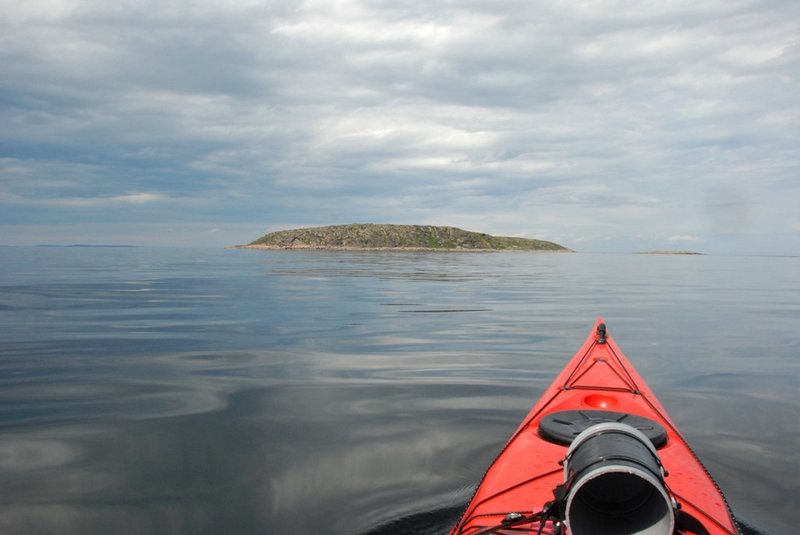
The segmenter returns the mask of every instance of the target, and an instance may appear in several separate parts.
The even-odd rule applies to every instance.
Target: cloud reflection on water
[[[300,532],[353,533],[393,524],[407,514],[443,525],[431,512],[457,510],[513,429],[580,343],[594,317],[602,312],[622,347],[663,402],[721,484],[737,511],[774,535],[794,532],[796,513],[786,496],[797,495],[797,334],[794,323],[800,281],[795,259],[597,255],[388,255],[273,252],[261,255],[185,250],[46,251],[16,249],[0,261],[0,337],[0,533],[229,533]]]
[[[232,351],[171,354],[127,360],[105,379],[62,376],[48,385],[8,384],[1,394],[4,428],[0,445],[0,495],[13,497],[0,506],[4,533],[47,533],[53,525],[62,533],[113,531],[119,533],[180,531],[211,532],[236,528],[239,533],[280,530],[291,524],[301,532],[354,533],[421,511],[458,506],[468,498],[473,484],[551,377],[543,370],[526,372],[493,363],[487,355],[454,353],[372,354],[354,355],[273,351]],[[774,379],[755,380],[736,373],[700,375],[673,385],[661,398],[744,517],[757,507],[787,507],[783,488],[766,476],[777,462],[796,478],[796,427],[776,430],[760,424],[777,418],[793,422],[794,408],[774,392]],[[737,426],[758,432],[770,446],[771,458],[746,434],[736,435]],[[758,490],[759,502],[737,500],[740,483]],[[747,379],[751,388],[734,400],[722,393]],[[461,479],[460,490],[454,493],[454,480]]]
[[[498,397],[496,384],[474,381],[472,367],[489,364],[479,355],[418,354],[410,358],[376,355],[347,356],[266,352],[190,353],[131,359],[119,374],[99,383],[78,376],[62,378],[43,393],[22,383],[3,392],[4,411],[23,411],[18,415],[6,414],[3,421],[16,423],[4,429],[0,458],[0,493],[9,498],[0,507],[5,533],[45,533],[57,525],[60,533],[107,532],[124,533],[182,531],[189,527],[194,532],[278,532],[291,524],[301,532],[352,533],[396,518],[398,514],[455,505],[469,497],[469,483],[453,494],[453,474],[463,473],[465,482],[474,482],[474,473],[464,467],[485,466],[516,423],[511,406],[523,411],[530,397],[530,385],[518,383]],[[433,370],[411,369],[409,360],[436,365]],[[342,513],[342,502],[349,503],[347,515]],[[420,489],[409,496],[408,488]]]

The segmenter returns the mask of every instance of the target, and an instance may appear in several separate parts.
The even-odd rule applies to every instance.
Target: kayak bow
[[[531,410],[487,471],[451,535],[507,534],[618,535],[738,535],[728,504],[721,491],[689,446],[661,404],[618,347],[600,317],[584,344]]]

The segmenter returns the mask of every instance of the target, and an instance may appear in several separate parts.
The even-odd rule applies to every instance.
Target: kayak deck
[[[459,522],[451,531],[451,535],[486,533],[553,533],[554,521],[536,519],[535,515],[554,499],[554,489],[565,481],[563,464],[568,446],[555,441],[540,429],[543,418],[564,411],[578,411],[591,420],[598,411],[608,411],[641,417],[657,422],[666,432],[666,441],[659,446],[658,455],[667,474],[664,480],[671,496],[678,504],[680,511],[699,521],[708,535],[734,535],[738,534],[727,503],[721,491],[682,436],[666,411],[605,329],[604,321],[600,317],[584,344],[545,392],[520,425],[487,471]],[[531,520],[510,525],[509,520],[527,516]],[[697,529],[681,528],[677,533],[704,533]],[[499,528],[504,520],[508,523],[506,528]]]

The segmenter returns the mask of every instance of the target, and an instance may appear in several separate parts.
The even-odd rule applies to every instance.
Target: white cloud
[[[79,208],[111,208],[97,225],[110,224],[117,214],[191,225],[207,214],[183,209],[197,199],[230,224],[289,222],[312,225],[363,220],[457,222],[494,233],[580,239],[625,248],[639,240],[702,235],[705,244],[724,234],[727,243],[747,249],[755,233],[784,232],[793,203],[779,200],[790,197],[800,167],[798,78],[800,4],[793,2],[756,3],[743,1],[644,3],[635,10],[621,9],[622,2],[502,3],[311,1],[300,3],[211,1],[199,6],[180,0],[162,6],[154,2],[85,2],[16,3],[3,6],[0,51],[5,81],[0,133],[0,209],[6,221],[67,223],[78,217]]]
[[[667,241],[672,242],[699,242],[703,240],[700,237],[691,235],[674,235],[667,238]]]
[[[17,204],[40,205],[54,207],[86,208],[109,207],[129,205],[142,205],[165,202],[171,200],[167,197],[158,193],[137,192],[130,192],[125,194],[105,197],[83,197],[39,198],[22,196],[10,193],[0,192],[0,200]]]

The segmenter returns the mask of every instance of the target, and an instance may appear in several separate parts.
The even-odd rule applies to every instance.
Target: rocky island
[[[268,234],[242,247],[250,249],[333,249],[356,250],[424,250],[467,251],[538,251],[571,252],[571,250],[553,242],[523,238],[494,236],[446,226],[371,224],[350,224],[279,231]]]

